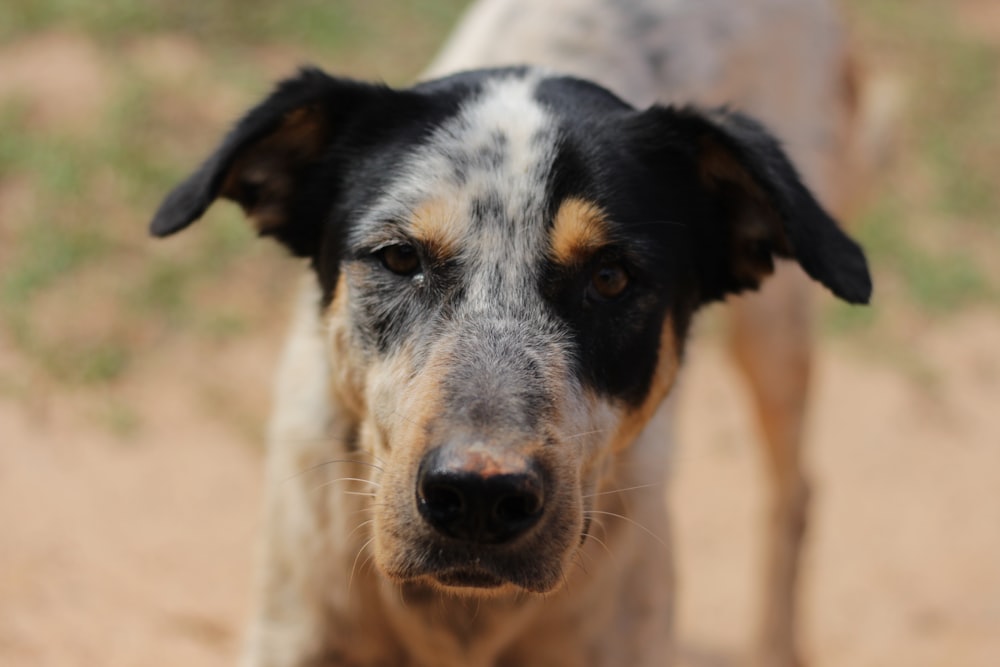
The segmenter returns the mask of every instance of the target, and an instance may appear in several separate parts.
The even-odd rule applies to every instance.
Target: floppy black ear
[[[247,114],[226,137],[218,148],[198,169],[166,196],[151,222],[150,231],[154,236],[163,237],[180,231],[202,216],[215,199],[223,197],[237,202],[261,235],[274,235],[297,255],[308,256],[315,252],[322,230],[317,216],[328,211],[337,187],[335,168],[338,153],[350,152],[346,147],[364,118],[371,124],[372,117],[382,115],[396,92],[384,87],[331,77],[316,68],[303,68],[298,76],[281,82],[272,94]]]
[[[836,296],[851,303],[868,303],[873,287],[862,248],[842,231],[802,183],[796,171],[775,140],[760,124],[744,115],[724,110],[704,112],[690,108],[681,109],[654,107],[642,114],[658,128],[660,146],[667,145],[675,155],[680,152],[695,172],[695,186],[702,193],[707,220],[692,221],[702,301],[724,298],[726,294],[758,288],[762,280],[774,270],[773,257],[795,258],[810,276],[830,289]]]

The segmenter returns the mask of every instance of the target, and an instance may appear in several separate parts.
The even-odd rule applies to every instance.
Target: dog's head
[[[332,390],[357,416],[360,445],[382,461],[373,532],[376,564],[394,581],[426,581],[458,590],[511,588],[545,593],[556,588],[585,530],[588,504],[615,460],[629,445],[673,384],[691,314],[702,304],[760,285],[778,257],[796,259],[808,274],[848,302],[866,302],[872,289],[864,255],[808,193],[774,140],[755,122],[737,113],[656,107],[640,112],[592,84],[523,68],[466,73],[401,91],[335,78],[311,69],[286,82],[242,120],[211,157],[165,199],[151,226],[155,236],[171,235],[198,219],[218,196],[237,201],[262,234],[275,237],[297,255],[309,258],[319,280],[338,380]]]

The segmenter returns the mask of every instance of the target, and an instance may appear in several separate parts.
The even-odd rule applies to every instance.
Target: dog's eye
[[[617,262],[608,262],[600,265],[592,273],[588,291],[593,297],[599,300],[612,300],[622,295],[630,283],[628,274],[622,265]]]
[[[420,258],[416,250],[413,246],[406,244],[396,244],[385,247],[376,253],[383,265],[390,271],[398,275],[405,276],[410,276],[417,272],[421,266]]]

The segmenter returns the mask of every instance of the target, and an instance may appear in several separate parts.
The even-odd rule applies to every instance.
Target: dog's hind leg
[[[812,355],[811,316],[808,279],[796,265],[781,265],[761,292],[732,301],[731,347],[738,364],[748,379],[762,430],[766,469],[770,478],[770,514],[765,536],[763,591],[764,599],[756,658],[758,667],[793,667],[801,664],[797,645],[797,584],[809,499],[809,488],[802,466],[802,440]]]

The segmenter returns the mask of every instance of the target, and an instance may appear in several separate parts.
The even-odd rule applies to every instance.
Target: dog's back
[[[640,109],[655,103],[697,104],[701,106],[731,105],[756,117],[777,134],[810,187],[828,207],[838,208],[846,196],[846,176],[837,173],[846,149],[853,102],[847,40],[835,2],[829,0],[583,0],[481,0],[472,7],[424,76],[435,77],[460,70],[516,64],[539,65],[599,83]]]

